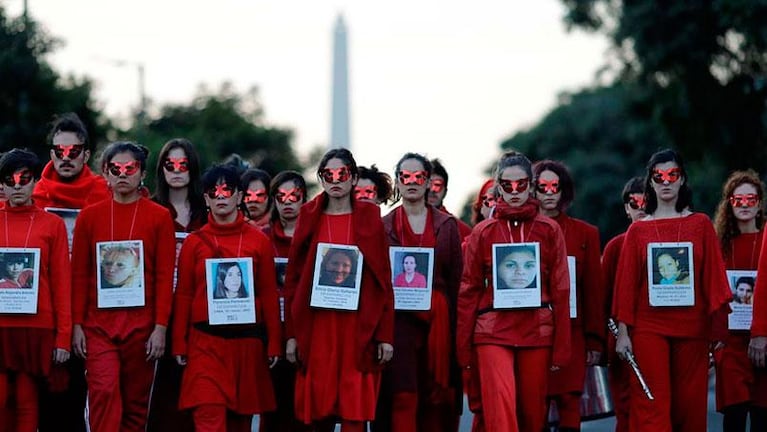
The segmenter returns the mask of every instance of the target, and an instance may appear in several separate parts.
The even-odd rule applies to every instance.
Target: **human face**
[[[32,173],[28,168],[23,168],[2,179],[2,186],[3,192],[7,199],[7,204],[12,207],[28,206],[32,204],[31,198],[36,182]]]
[[[508,191],[502,187],[498,187],[499,193],[501,198],[512,207],[520,207],[528,200],[530,192],[529,184],[530,180],[526,171],[517,165],[504,168],[500,174],[498,182],[501,186],[506,185],[512,185],[511,190]],[[516,184],[516,188],[512,187]]]
[[[678,262],[668,254],[661,254],[658,258],[658,268],[662,278],[666,280],[675,281],[678,277],[680,273],[679,266]]]
[[[266,186],[261,180],[254,180],[249,183],[247,192],[245,190],[245,204],[253,220],[257,220],[264,216],[268,209],[268,194]]]
[[[537,273],[537,263],[533,254],[527,251],[513,251],[506,256],[501,262],[498,269],[498,279],[504,282],[507,287],[511,289],[521,289],[529,287],[533,282]]]
[[[760,202],[758,198],[758,190],[752,183],[744,183],[735,188],[730,198],[730,203],[734,215],[738,222],[749,222],[755,219],[760,209]]]
[[[447,187],[445,183],[445,179],[441,176],[436,174],[432,174],[430,178],[430,186],[428,194],[428,204],[437,207],[441,207],[447,192]]]
[[[50,151],[51,159],[54,169],[63,181],[70,181],[77,177],[82,171],[90,156],[90,151],[84,148],[83,142],[72,132],[59,132],[52,138],[52,144],[53,148]]]
[[[129,251],[116,251],[107,253],[101,263],[104,280],[111,286],[123,286],[134,274],[138,263],[136,257],[132,255]]]
[[[404,272],[408,274],[412,274],[415,272],[416,266],[416,262],[414,257],[412,256],[406,256],[403,260],[403,268]]]
[[[107,164],[104,175],[116,196],[129,197],[138,193],[138,189],[145,175],[141,170],[139,161],[129,152],[123,152],[115,155]]]
[[[355,199],[358,201],[363,201],[372,203],[378,205],[380,204],[377,193],[377,187],[374,182],[369,179],[364,178],[360,178],[357,183],[355,187]]]
[[[236,186],[229,186],[221,179],[214,187],[209,190],[205,191],[204,197],[206,204],[215,220],[220,223],[229,221],[237,211],[238,204],[242,198],[242,193],[237,190]]]
[[[541,209],[545,211],[557,211],[562,196],[561,192],[560,177],[552,171],[548,170],[544,170],[539,174],[536,186],[536,195],[540,202]]]
[[[680,188],[684,184],[685,180],[680,174],[678,165],[672,161],[656,164],[653,168],[651,180],[651,185],[656,195],[658,200],[668,203],[675,203],[678,197]]]
[[[489,218],[492,210],[496,204],[496,197],[492,187],[491,189],[484,193],[482,199],[482,205],[480,208],[480,213],[483,217],[485,219]]]
[[[325,271],[331,276],[334,283],[338,285],[342,283],[350,276],[352,264],[350,259],[346,254],[339,252],[331,252],[332,254],[329,258]]]
[[[23,262],[9,262],[6,266],[6,272],[9,278],[15,281],[17,281],[23,270],[24,266]]]
[[[188,157],[182,148],[176,147],[169,151],[164,161],[162,161],[163,167],[163,173],[170,188],[175,189],[185,188],[189,185],[190,181],[189,164]]]
[[[242,282],[242,278],[241,271],[238,265],[232,265],[226,272],[224,280],[224,286],[227,291],[234,292],[238,292],[241,286]]]
[[[423,202],[426,195],[429,190],[430,184],[428,176],[421,162],[416,159],[406,159],[400,164],[397,176],[396,185],[403,199],[409,203]]]
[[[279,185],[275,194],[275,205],[280,218],[284,220],[295,220],[298,216],[299,210],[302,204],[304,192],[296,185],[294,181],[290,180]]]
[[[645,198],[644,194],[640,193],[633,193],[629,195],[629,202],[624,205],[625,210],[632,222],[642,219],[647,216],[644,210],[645,202]]]
[[[753,293],[753,288],[751,285],[741,282],[743,283],[738,284],[736,288],[736,299],[740,303],[746,304],[750,304]]]
[[[349,196],[357,182],[357,178],[352,176],[350,169],[344,161],[338,158],[330,158],[320,172],[321,184],[324,190],[330,198],[339,199],[344,198]]]

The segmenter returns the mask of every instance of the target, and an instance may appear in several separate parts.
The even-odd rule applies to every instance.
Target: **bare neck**
[[[738,228],[741,234],[753,233],[757,233],[758,231],[756,224],[756,218],[753,218],[748,221],[742,221],[738,220],[737,223]]]
[[[347,214],[352,212],[352,208],[350,198],[347,194],[345,196],[337,198],[332,197],[328,196],[327,206],[325,209],[324,213],[334,215]]]

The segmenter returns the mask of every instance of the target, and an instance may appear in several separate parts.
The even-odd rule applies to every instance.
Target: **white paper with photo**
[[[40,259],[41,252],[39,248],[0,248],[0,261],[2,265],[2,279],[0,279],[0,313],[7,314],[36,314],[37,310],[39,291]]]
[[[358,310],[361,283],[361,277],[363,265],[363,255],[356,246],[325,243],[319,243],[316,251],[312,290],[309,306],[317,308],[341,310]]]
[[[427,311],[431,309],[431,303],[433,279],[434,255],[434,248],[406,247],[390,247],[390,260],[392,275],[392,283],[395,301],[395,310]]]
[[[541,293],[540,256],[540,247],[538,241],[529,243],[492,244],[493,308],[498,309],[509,309],[538,307],[542,306]]]
[[[752,302],[757,273],[755,270],[726,270],[727,277],[733,296],[733,300],[730,305],[732,311],[728,316],[728,330],[750,330],[753,316],[753,306]]]
[[[251,257],[240,257],[236,258],[205,259],[208,314],[209,325],[240,324],[252,324],[256,322],[256,317],[254,293],[253,261]]]
[[[569,290],[570,318],[577,318],[577,297],[576,262],[576,258],[573,256],[567,256],[570,285]]]
[[[127,240],[123,241],[96,242],[97,274],[97,308],[109,308],[139,307],[145,305],[144,255],[143,240]]]
[[[691,242],[651,242],[647,246],[648,292],[650,305],[654,307],[668,307],[695,306],[693,246]]]
[[[283,257],[274,257],[275,266],[275,270],[277,281],[277,286],[279,299],[280,313],[281,322],[285,322],[285,305],[284,288],[286,272],[287,267],[288,259]]]
[[[173,292],[175,292],[177,286],[178,274],[178,262],[180,255],[180,251],[184,240],[188,237],[189,233],[183,232],[175,232],[175,258],[173,284]]]
[[[56,215],[62,218],[65,224],[67,235],[70,256],[71,257],[74,228],[75,230],[76,219],[79,214],[80,210],[78,209],[74,209],[51,207],[45,207],[44,209],[45,211]]]

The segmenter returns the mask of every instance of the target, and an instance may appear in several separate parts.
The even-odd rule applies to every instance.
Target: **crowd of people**
[[[621,195],[629,229],[601,246],[598,228],[566,214],[576,195],[575,181],[565,163],[555,160],[532,161],[514,150],[500,156],[492,178],[478,180],[470,225],[455,217],[443,205],[450,176],[440,161],[412,152],[402,155],[391,176],[375,166],[359,167],[349,149],[329,149],[315,170],[321,192],[310,198],[305,177],[296,171],[268,173],[235,159],[203,169],[195,145],[183,137],[167,141],[158,154],[157,167],[148,167],[149,149],[130,140],[113,142],[100,151],[97,174],[87,166],[95,149],[80,118],[70,112],[56,117],[49,133],[50,162],[18,147],[0,156],[0,272],[0,431],[250,431],[254,415],[260,415],[260,431],[341,431],[457,432],[466,396],[476,431],[578,431],[581,427],[581,400],[588,367],[607,367],[618,431],[705,431],[709,364],[716,368],[716,403],[726,431],[767,430],[767,278],[756,277],[767,265],[763,239],[765,185],[754,170],[735,171],[726,179],[714,220],[693,210],[692,191],[682,155],[665,149],[650,156],[643,177],[628,179]],[[425,293],[426,309],[395,301],[408,292]],[[143,182],[148,169],[156,169],[153,192]],[[77,215],[73,227],[60,218],[61,210]],[[637,360],[646,389],[626,360]],[[617,324],[616,339],[607,331],[610,318]],[[557,424],[549,426],[550,408],[556,408]],[[394,207],[382,217],[385,203]]]

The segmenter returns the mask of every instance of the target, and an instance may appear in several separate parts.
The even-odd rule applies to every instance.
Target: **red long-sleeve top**
[[[756,285],[754,289],[753,302],[753,316],[751,330],[751,337],[767,336],[767,280],[764,276],[759,277],[760,274],[767,274],[767,242],[763,237],[761,243],[757,272]],[[767,230],[763,230],[763,236],[767,235]]]
[[[602,257],[602,267],[604,287],[605,309],[605,316],[610,316],[612,313],[612,307],[616,284],[616,278],[618,263],[625,238],[625,232],[618,235],[609,241],[605,247]]]
[[[613,304],[613,311],[617,320],[630,326],[661,335],[675,337],[708,338],[723,341],[727,334],[726,319],[722,325],[711,326],[712,318],[721,311],[728,313],[731,294],[727,281],[719,242],[709,218],[700,212],[684,217],[633,222],[626,234],[618,266]],[[652,307],[649,303],[647,260],[647,244],[653,242],[691,242],[693,246],[693,262],[695,301],[692,307]]]
[[[71,181],[63,181],[55,170],[52,162],[48,162],[44,168],[40,179],[35,186],[32,197],[36,206],[41,208],[52,207],[74,209],[80,209],[92,204],[111,198],[108,187],[104,178],[94,174],[86,164],[78,177]]]
[[[2,247],[27,248],[40,248],[40,269],[38,285],[38,305],[36,314],[0,314],[0,327],[23,327],[49,329],[55,330],[55,347],[70,351],[72,322],[71,309],[71,286],[68,241],[65,226],[62,219],[33,206],[13,207],[8,206],[0,210],[0,222],[6,227],[0,236],[3,240]]]
[[[187,344],[190,326],[194,324],[208,325],[208,308],[205,260],[211,258],[226,258],[251,257],[253,261],[253,284],[255,292],[256,324],[242,325],[224,325],[216,327],[245,333],[248,328],[254,328],[261,323],[265,324],[268,344],[267,351],[269,356],[278,356],[282,353],[279,307],[277,293],[273,248],[268,238],[257,228],[249,225],[240,214],[234,223],[224,225],[216,223],[211,217],[204,227],[188,236],[183,243],[179,260],[179,273],[177,289],[174,296],[173,341],[172,351],[174,355],[186,355],[188,348]]]
[[[278,218],[277,220],[273,220],[266,226],[261,229],[270,239],[274,247],[274,253],[276,257],[282,257],[287,258],[289,254],[291,244],[293,237],[286,235],[281,223]]]
[[[570,217],[564,213],[560,213],[555,219],[562,229],[564,234],[567,248],[567,256],[575,256],[576,266],[576,299],[577,317],[571,320],[571,326],[582,331],[586,339],[586,349],[592,351],[603,351],[605,342],[607,317],[605,313],[605,298],[603,288],[603,278],[600,260],[600,239],[598,229],[582,220]]]
[[[173,273],[175,257],[175,244],[174,225],[168,210],[146,198],[142,197],[132,203],[122,204],[110,199],[85,208],[79,214],[75,228],[72,253],[73,319],[74,324],[94,326],[108,329],[112,327],[111,312],[117,310],[127,310],[136,327],[155,325],[167,326],[171,309],[173,285]],[[141,240],[143,244],[144,260],[145,306],[122,309],[111,308],[105,309],[97,309],[96,277],[97,273],[96,250],[96,242]]]
[[[531,198],[520,207],[513,208],[503,201],[499,201],[495,208],[494,217],[478,224],[467,239],[458,303],[457,346],[458,363],[463,367],[470,366],[473,345],[490,344],[519,347],[535,347],[552,346],[552,364],[561,366],[567,363],[570,358],[569,277],[565,239],[560,227],[554,220],[538,214],[539,201]],[[540,248],[541,302],[550,304],[550,307],[493,310],[492,259],[492,244],[513,242],[539,242]]]

